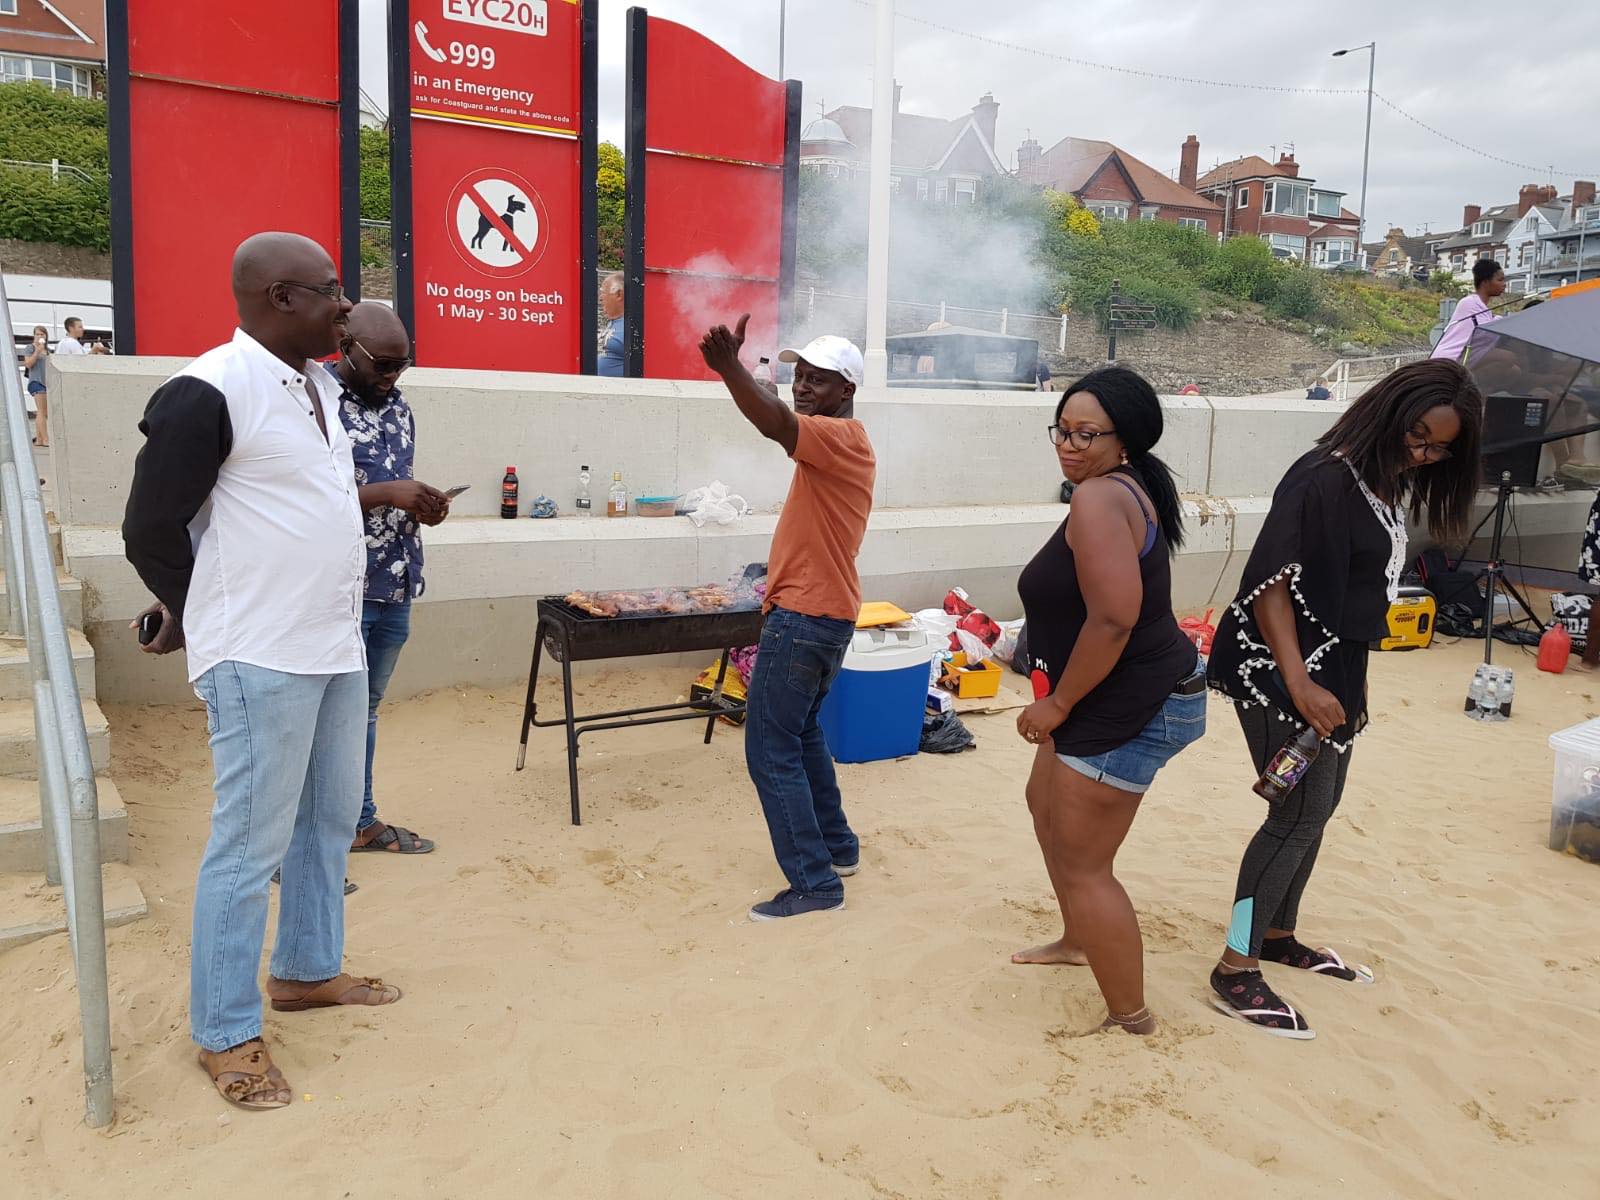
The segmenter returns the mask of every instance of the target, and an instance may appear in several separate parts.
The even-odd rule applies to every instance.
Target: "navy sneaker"
[[[836,874],[842,877],[852,876],[858,872],[860,866],[859,859],[848,862],[833,861],[832,866]]]
[[[791,889],[784,889],[771,900],[755,904],[749,911],[749,918],[754,921],[770,921],[817,912],[836,911],[844,907],[844,895],[834,896],[804,895]]]

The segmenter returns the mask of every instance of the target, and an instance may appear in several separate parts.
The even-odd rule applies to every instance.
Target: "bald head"
[[[340,340],[349,303],[340,290],[337,270],[327,251],[312,239],[288,232],[266,232],[248,237],[236,250],[232,266],[232,284],[241,328],[282,360],[292,364],[332,354]]]
[[[348,315],[347,326],[350,336],[364,344],[379,356],[402,357],[409,353],[409,335],[403,322],[390,306],[373,301],[365,301],[355,305]]]
[[[411,341],[404,324],[389,306],[369,301],[358,304],[350,311],[345,336],[341,344],[341,358],[335,369],[348,390],[367,404],[381,404],[392,392],[399,377],[410,365]]]

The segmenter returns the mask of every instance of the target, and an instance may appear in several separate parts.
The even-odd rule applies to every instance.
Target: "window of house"
[[[1313,243],[1315,262],[1319,265],[1331,266],[1354,260],[1354,239],[1329,239]]]
[[[1268,243],[1275,257],[1284,258],[1304,258],[1307,240],[1304,236],[1281,234],[1268,234]]]
[[[941,179],[936,181],[935,194],[935,201],[942,203],[948,199],[948,184],[946,180]]]
[[[1471,230],[1471,236],[1476,237],[1483,236],[1487,236],[1492,233],[1493,225],[1493,220],[1479,220],[1472,225]]]
[[[1249,207],[1250,201],[1250,189],[1247,187],[1242,187],[1237,191],[1236,203],[1236,207],[1243,209]]]
[[[40,58],[0,57],[0,83],[31,82],[41,83],[54,89],[85,97],[92,95],[92,76],[87,68],[69,63]]]
[[[1101,220],[1127,221],[1129,213],[1129,206],[1126,202],[1112,201],[1090,201],[1085,203],[1085,208]]]
[[[953,199],[955,204],[975,204],[976,190],[976,180],[956,179],[954,183],[954,194]]]
[[[1591,207],[1585,208],[1583,212],[1583,225],[1591,227],[1600,223],[1600,206]]]
[[[1139,213],[1139,221],[1153,221],[1158,220],[1159,208],[1155,206],[1141,206]]]
[[[1205,219],[1184,217],[1178,219],[1178,225],[1182,228],[1197,230],[1204,233],[1207,229],[1207,224]]]
[[[925,177],[917,180],[917,200],[927,200],[929,193],[929,182]]]
[[[1317,190],[1313,190],[1311,194],[1311,212],[1319,216],[1338,217],[1341,211],[1340,201],[1342,197],[1339,193]]]
[[[18,0],[0,0],[0,15],[18,15]]]
[[[1303,217],[1307,215],[1309,202],[1309,184],[1279,179],[1267,184],[1264,196],[1264,211],[1278,214]]]

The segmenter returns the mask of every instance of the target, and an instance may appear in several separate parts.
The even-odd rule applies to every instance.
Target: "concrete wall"
[[[526,678],[536,596],[582,588],[628,588],[723,579],[764,558],[792,469],[780,452],[753,433],[717,385],[417,370],[405,379],[419,422],[418,475],[440,487],[470,482],[447,523],[427,533],[427,592],[415,608],[412,639],[391,686],[393,696],[462,683],[499,687]],[[913,608],[933,605],[956,583],[998,617],[1017,616],[1015,575],[1062,522],[1058,468],[1044,433],[1058,398],[1033,394],[896,391],[858,403],[880,458],[875,509],[859,562],[866,594]],[[136,424],[151,391],[179,364],[175,359],[55,359],[51,413],[58,507],[68,568],[84,582],[86,631],[97,650],[101,695],[108,700],[174,700],[186,695],[181,655],[159,660],[139,653],[126,622],[149,602],[142,584],[123,559],[119,528],[139,439]],[[1166,399],[1167,433],[1159,447],[1188,494],[1189,542],[1174,562],[1174,601],[1185,612],[1230,601],[1278,478],[1338,414],[1334,403],[1185,397]],[[591,465],[597,499],[619,468],[634,494],[682,492],[719,477],[758,509],[733,527],[697,530],[686,520],[578,518],[502,521],[497,516],[499,478],[508,463],[520,470],[524,501],[546,490],[567,510],[580,462]],[[1573,564],[1591,496],[1570,494],[1518,499],[1519,558],[1564,567]]]

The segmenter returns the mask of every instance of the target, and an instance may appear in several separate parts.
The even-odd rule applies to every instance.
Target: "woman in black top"
[[[1295,789],[1271,808],[1243,856],[1225,951],[1210,980],[1217,1009],[1277,1036],[1304,1039],[1314,1036],[1303,1015],[1279,998],[1261,977],[1261,959],[1351,982],[1372,982],[1370,968],[1347,964],[1332,950],[1308,948],[1295,936],[1299,902],[1320,847],[1324,828],[1342,796],[1353,740],[1367,724],[1367,647],[1387,634],[1387,614],[1406,562],[1406,510],[1440,540],[1460,529],[1470,513],[1478,482],[1482,398],[1467,372],[1451,360],[1430,360],[1403,367],[1367,391],[1283,478],[1246,567],[1239,594],[1219,624],[1208,672],[1211,685],[1235,701],[1251,756],[1251,771],[1259,774],[1282,745],[1310,724],[1324,741],[1323,751]]]
[[[1168,468],[1150,452],[1164,429],[1161,406],[1149,384],[1127,368],[1108,368],[1091,373],[1067,389],[1048,430],[1064,474],[1075,486],[1069,517],[1018,577],[1036,701],[1019,716],[1018,733],[1038,748],[1027,790],[1029,809],[1065,924],[1060,940],[1013,955],[1014,962],[1090,964],[1109,1009],[1106,1025],[1149,1034],[1156,1025],[1144,1002],[1141,937],[1133,907],[1113,872],[1113,860],[1158,769],[1205,731],[1206,696],[1195,648],[1180,631],[1171,609],[1169,556],[1183,538],[1179,500]]]

